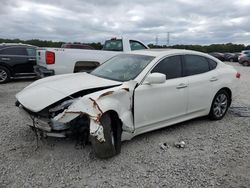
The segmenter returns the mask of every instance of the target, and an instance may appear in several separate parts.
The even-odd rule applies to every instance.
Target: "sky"
[[[196,44],[229,43],[250,44],[250,0],[91,0],[0,0],[0,38],[8,38],[12,39],[17,38],[25,40],[30,39],[36,39],[71,42],[102,42],[112,37],[128,37],[140,40],[146,43],[156,43],[156,38],[158,38],[158,44],[167,44],[167,34],[169,31],[169,44]]]

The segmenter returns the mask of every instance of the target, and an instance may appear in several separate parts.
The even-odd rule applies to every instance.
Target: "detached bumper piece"
[[[39,78],[41,78],[49,76],[55,75],[55,74],[54,70],[51,70],[44,67],[43,66],[35,65],[34,67],[34,71]]]

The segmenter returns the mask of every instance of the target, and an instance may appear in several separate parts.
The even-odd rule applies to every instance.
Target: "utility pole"
[[[170,32],[167,32],[167,46],[169,46],[170,42]]]
[[[155,45],[158,45],[158,35],[156,35],[155,41]]]

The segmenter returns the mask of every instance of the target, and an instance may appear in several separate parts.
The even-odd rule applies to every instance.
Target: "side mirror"
[[[166,79],[166,75],[161,73],[152,73],[148,75],[145,81],[145,83],[150,84],[160,84],[165,83]]]

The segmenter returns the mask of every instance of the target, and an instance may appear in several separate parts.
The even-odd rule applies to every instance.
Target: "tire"
[[[230,58],[229,61],[230,62],[234,62],[234,59]]]
[[[10,79],[10,72],[7,68],[0,66],[0,84],[3,83],[5,83],[9,81]]]
[[[241,64],[244,66],[249,66],[249,62],[245,61]]]
[[[113,117],[111,113],[104,113],[100,120],[102,127],[103,125],[103,130],[104,134],[105,142],[102,143],[98,141],[95,137],[91,136],[90,135],[90,139],[95,155],[99,158],[109,158],[114,156],[120,153],[121,149],[121,133],[122,131],[121,124],[118,118],[114,116]]]
[[[210,110],[209,117],[212,120],[221,120],[225,115],[230,105],[230,98],[228,92],[227,92],[224,90],[220,90],[215,96],[212,103]]]

